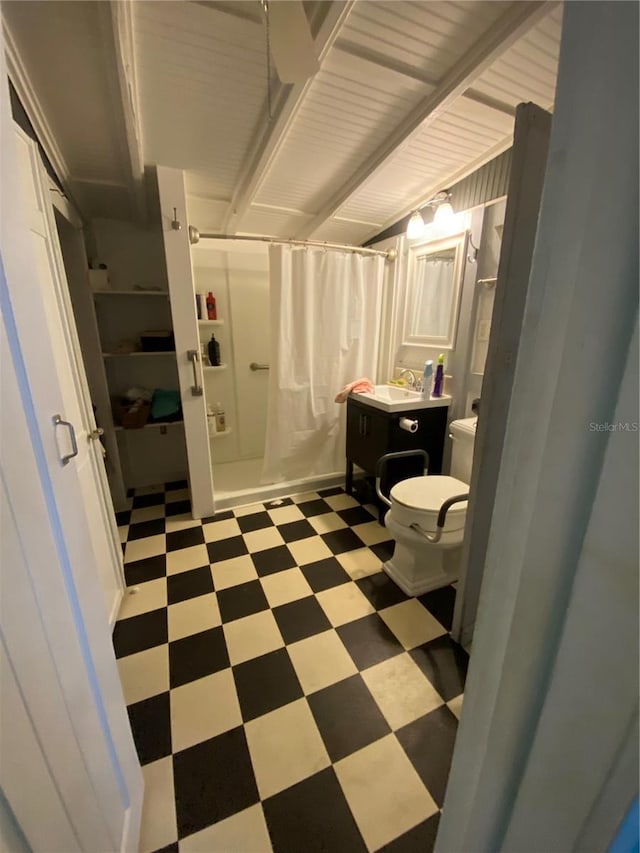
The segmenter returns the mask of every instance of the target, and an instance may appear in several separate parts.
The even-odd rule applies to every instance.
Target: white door
[[[110,623],[114,622],[124,589],[122,557],[111,499],[75,325],[53,211],[48,195],[48,184],[36,145],[15,125],[16,147],[21,196],[26,208],[33,252],[37,266],[37,279],[24,297],[30,297],[15,303],[17,315],[28,321],[28,326],[20,325],[20,336],[39,335],[46,323],[52,346],[53,363],[49,365],[56,370],[62,395],[58,412],[51,412],[67,422],[52,428],[60,459],[77,451],[73,457],[73,464],[81,485],[84,507],[106,609]],[[49,385],[46,371],[40,369],[31,377],[35,386]]]
[[[203,379],[192,267],[183,172],[181,170],[158,166],[157,173],[163,238],[171,305],[188,462],[192,510],[194,518],[210,517],[215,510],[211,472],[211,460],[203,383]],[[179,230],[171,225],[174,221],[181,223]]]
[[[1,485],[2,525],[2,620],[3,684],[1,781],[5,797],[33,850],[134,850],[137,842],[142,796],[142,778],[130,730],[112,646],[103,583],[111,533],[102,523],[99,484],[92,469],[95,449],[89,439],[69,329],[61,312],[61,282],[47,220],[49,207],[34,146],[14,130],[9,111],[4,56],[0,50],[0,176],[3,196],[0,212],[0,302],[2,309],[2,400]],[[53,423],[56,415],[75,426],[78,451],[74,456],[71,426]]]

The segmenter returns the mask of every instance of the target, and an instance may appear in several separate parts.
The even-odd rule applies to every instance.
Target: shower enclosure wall
[[[212,292],[216,299],[217,321],[198,320],[201,350],[205,353],[202,364],[203,385],[206,408],[215,411],[219,404],[225,414],[226,431],[212,433],[209,443],[215,505],[217,509],[273,498],[286,494],[341,482],[343,474],[336,472],[295,481],[274,483],[263,482],[262,474],[268,403],[270,343],[269,262],[268,246],[262,242],[202,239],[200,243],[191,247],[194,289],[201,294]],[[208,367],[205,348],[213,332],[220,345],[222,366]]]

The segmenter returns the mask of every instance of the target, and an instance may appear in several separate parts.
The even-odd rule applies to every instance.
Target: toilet
[[[477,418],[473,417],[451,422],[450,434],[453,444],[450,476],[423,476],[406,479],[394,485],[387,500],[380,492],[380,496],[390,507],[383,521],[395,541],[394,555],[384,565],[384,570],[407,595],[416,596],[449,584],[457,580],[465,526],[468,494],[471,475]],[[438,529],[438,516],[444,503],[454,498],[462,498],[451,503],[447,510],[442,527]]]

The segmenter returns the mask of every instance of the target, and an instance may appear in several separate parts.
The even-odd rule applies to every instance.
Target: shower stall
[[[337,485],[344,479],[344,413],[333,399],[345,382],[375,372],[385,253],[340,247],[313,246],[263,238],[230,238],[206,234],[199,239],[188,223],[183,172],[167,167],[157,167],[163,238],[183,414],[193,517],[209,517],[219,510]],[[210,294],[215,300],[215,313],[206,309]]]
[[[256,241],[240,241],[217,239],[204,239],[191,248],[195,294],[214,294],[217,320],[198,319],[205,406],[208,413],[223,409],[225,430],[215,430],[215,417],[207,416],[213,489],[217,509],[273,498],[296,489],[304,490],[337,484],[342,478],[341,471],[327,471],[323,475],[276,483],[263,476],[269,386],[270,332],[269,259],[268,243]],[[207,345],[213,333],[219,344],[221,365],[208,365]]]

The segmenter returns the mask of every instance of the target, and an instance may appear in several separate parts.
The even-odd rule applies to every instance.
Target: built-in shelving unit
[[[93,291],[94,298],[107,296],[130,297],[160,297],[169,298],[169,294],[168,291],[135,290],[130,291],[122,290],[105,290],[101,291]]]
[[[176,350],[144,351],[140,349],[140,338],[149,330],[172,330],[172,320],[169,291],[165,290],[149,290],[126,289],[126,282],[122,281],[124,288],[92,292],[108,395],[114,412],[118,412],[115,404],[132,388],[140,388],[152,393],[155,389],[179,390]],[[183,418],[150,422],[139,428],[127,428],[116,422],[113,414],[112,423],[104,426],[113,430],[118,452],[117,462],[125,489],[134,488],[184,477],[185,456],[184,441],[184,423]]]
[[[201,327],[218,327],[224,325],[224,320],[209,320],[199,319],[197,324]]]
[[[154,351],[150,352],[139,351],[118,353],[102,353],[104,359],[139,357],[147,357],[170,356],[175,358],[177,352],[173,351]]]
[[[115,431],[135,432],[141,430],[165,427],[179,426],[184,424],[184,420],[180,419],[179,420],[169,421],[161,421],[148,423],[141,427],[132,429],[121,426],[114,426]]]
[[[226,370],[229,366],[226,364],[219,365],[203,365],[203,371],[208,372],[212,372]]]

